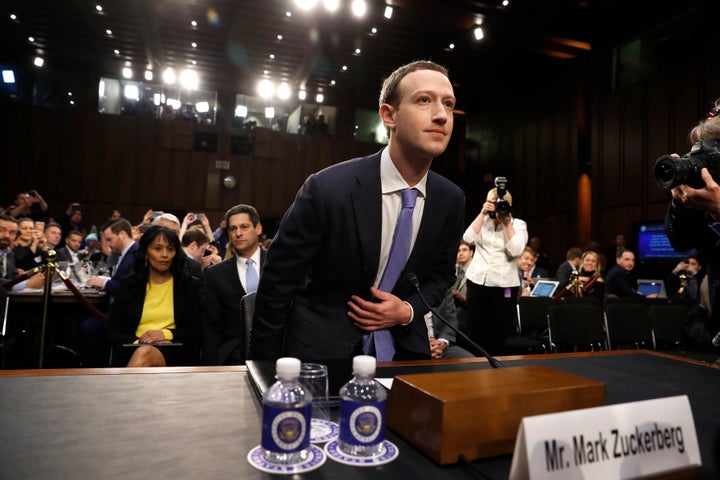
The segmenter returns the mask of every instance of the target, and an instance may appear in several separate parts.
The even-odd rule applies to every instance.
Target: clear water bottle
[[[374,380],[376,365],[376,357],[361,355],[353,358],[353,373],[354,377],[341,388],[339,447],[343,452],[349,455],[363,457],[376,456],[383,452],[385,409],[385,404],[387,393],[383,386]]]
[[[298,380],[301,364],[300,359],[285,357],[277,360],[276,365],[276,376],[277,382],[268,389],[263,397],[262,433],[261,444],[264,459],[275,464],[291,465],[301,463],[309,458],[310,452],[310,438],[312,395]]]

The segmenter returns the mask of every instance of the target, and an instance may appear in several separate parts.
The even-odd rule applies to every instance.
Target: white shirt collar
[[[391,159],[388,146],[381,151],[380,172],[382,194],[395,192],[410,187],[400,174]],[[426,193],[427,171],[422,179],[412,187],[417,189],[422,197],[426,197]]]

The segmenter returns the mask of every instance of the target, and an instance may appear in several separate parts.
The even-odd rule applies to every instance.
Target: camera
[[[680,185],[685,184],[693,188],[704,188],[705,184],[700,173],[702,168],[706,168],[716,182],[720,182],[720,141],[713,139],[696,142],[688,153],[679,159],[670,155],[665,155],[657,159],[654,166],[654,175],[656,183],[662,188],[668,190]]]
[[[488,213],[491,218],[507,218],[511,213],[511,208],[509,202],[503,199],[507,192],[507,179],[504,177],[495,177],[494,183],[497,190],[498,198],[495,202],[495,210]]]
[[[203,257],[205,257],[209,256],[213,254],[213,251],[209,249],[205,249],[203,255]]]

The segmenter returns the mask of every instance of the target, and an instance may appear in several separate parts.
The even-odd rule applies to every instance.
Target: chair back
[[[607,340],[604,328],[604,321],[602,309],[598,302],[575,302],[571,303],[554,304],[549,307],[548,314],[549,338],[556,351],[565,350],[577,351],[590,350],[601,350],[607,348]]]
[[[252,327],[252,323],[255,307],[255,302],[256,292],[252,292],[243,296],[241,302],[242,317],[244,324],[245,339],[244,352],[245,360],[250,352],[250,335]]]
[[[632,301],[628,302],[607,302],[604,307],[605,317],[610,348],[615,349],[631,347],[634,348],[654,348],[653,333],[647,305],[643,302]]]
[[[656,349],[662,349],[667,346],[682,347],[684,340],[684,325],[690,308],[684,304],[657,303],[649,306],[649,315],[656,343]]]
[[[548,322],[547,317],[549,308],[553,303],[552,297],[535,297],[527,296],[518,298],[518,309],[519,331],[520,335],[527,335],[536,332],[543,332],[547,330]]]

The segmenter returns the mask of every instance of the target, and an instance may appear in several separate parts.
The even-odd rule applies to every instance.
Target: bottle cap
[[[367,376],[374,375],[376,368],[376,358],[372,356],[363,355],[359,355],[354,357],[353,362],[353,374],[356,375]]]
[[[276,374],[278,379],[285,379],[296,378],[300,375],[301,362],[299,359],[291,357],[285,357],[279,358],[276,362]]]

